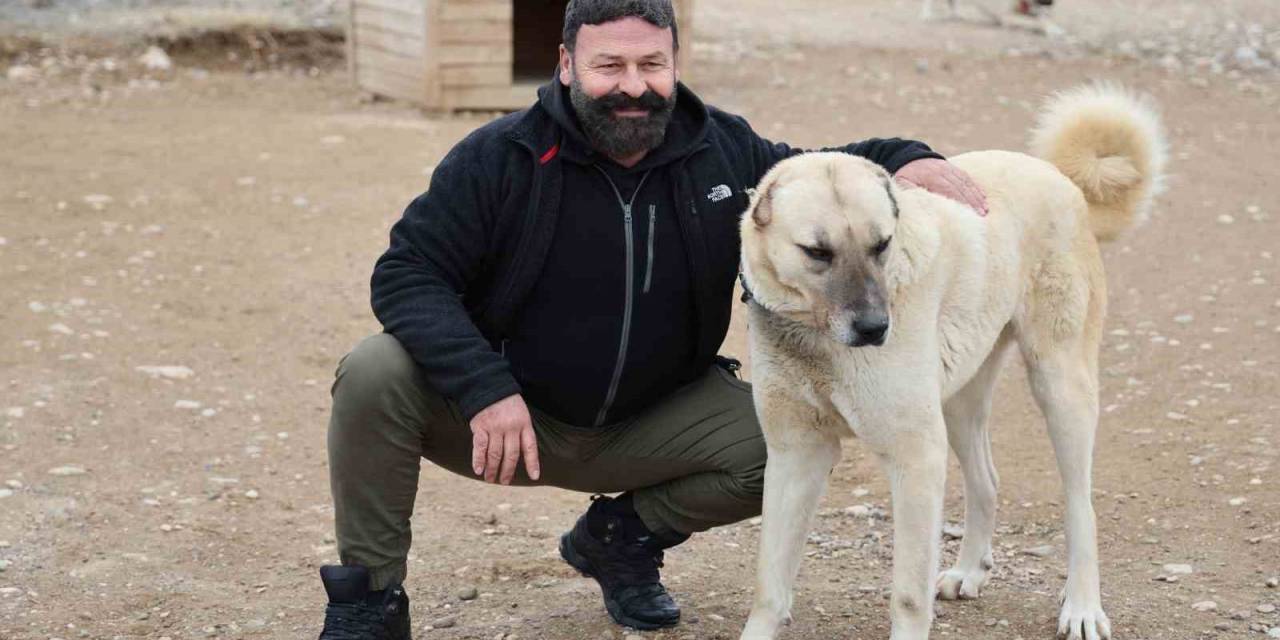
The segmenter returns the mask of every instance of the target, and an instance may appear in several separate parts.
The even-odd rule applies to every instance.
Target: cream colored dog
[[[1010,346],[1016,345],[1027,367],[1033,394],[1046,418],[1065,491],[1068,570],[1058,627],[1059,635],[1093,640],[1110,637],[1110,624],[1101,604],[1095,519],[1091,501],[1091,464],[1098,413],[1098,353],[1107,301],[1098,241],[1113,238],[1144,214],[1161,181],[1166,147],[1156,114],[1142,101],[1114,87],[1088,87],[1058,96],[1044,109],[1033,137],[1034,156],[1002,151],[971,152],[951,159],[984,187],[991,211],[984,219],[960,204],[923,190],[898,187],[882,167],[839,153],[811,153],[780,163],[762,179],[741,225],[744,282],[754,297],[748,311],[756,407],[767,439],[768,456],[755,602],[741,638],[772,639],[789,618],[794,580],[814,512],[845,437],[857,435],[883,464],[892,490],[894,547],[890,613],[893,640],[927,639],[933,616],[933,599],[977,598],[991,571],[997,483],[987,426],[996,375]],[[961,463],[965,484],[965,532],[956,565],[938,575],[939,548],[948,442]]]

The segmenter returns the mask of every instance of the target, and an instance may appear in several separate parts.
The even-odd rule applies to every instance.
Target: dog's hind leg
[[[1034,305],[1053,317],[1032,318],[1020,331],[1019,342],[1027,365],[1032,393],[1045,416],[1064,488],[1066,500],[1066,532],[1068,551],[1068,577],[1063,591],[1058,633],[1072,640],[1096,640],[1110,638],[1110,623],[1102,608],[1095,514],[1091,501],[1092,460],[1098,417],[1098,377],[1097,357],[1105,305],[1105,284],[1102,280],[1100,262],[1094,255],[1096,267],[1074,277],[1071,285],[1054,292],[1040,291]],[[1043,288],[1063,285],[1064,279]]]
[[[937,582],[937,593],[940,598],[948,600],[977,598],[988,579],[993,563],[991,545],[995,524],[998,478],[991,452],[988,422],[994,388],[1008,345],[1008,338],[1003,335],[982,366],[966,386],[944,403],[944,413],[950,446],[959,460],[965,483],[965,527],[959,555],[954,566],[940,575]]]
[[[782,624],[789,623],[793,589],[806,539],[811,528],[813,515],[825,489],[828,476],[840,456],[840,441],[834,434],[816,428],[812,414],[803,417],[800,406],[790,411],[780,412],[766,408],[760,412],[766,435],[768,461],[766,466],[762,524],[759,546],[755,600],[741,639],[772,640]]]

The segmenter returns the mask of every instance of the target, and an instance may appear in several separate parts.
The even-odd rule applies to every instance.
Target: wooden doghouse
[[[516,110],[530,105],[536,97],[536,88],[550,80],[557,60],[566,0],[351,0],[347,37],[349,69],[358,87],[376,94],[410,101],[432,109],[485,109]],[[683,50],[688,48],[692,31],[692,0],[675,0]]]

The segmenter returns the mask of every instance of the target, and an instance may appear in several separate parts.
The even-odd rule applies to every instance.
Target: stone
[[[1280,588],[1280,577],[1272,577],[1267,580],[1265,584],[1267,588]]]
[[[173,65],[170,57],[162,48],[152,45],[137,59],[146,69],[154,71],[165,71],[171,69]]]
[[[478,590],[474,587],[466,587],[459,590],[456,594],[459,600],[466,601],[475,600],[478,596]]]
[[[444,629],[451,628],[457,625],[458,620],[457,616],[445,616],[433,620],[427,623],[427,627],[430,629]]]
[[[945,523],[943,527],[943,538],[949,540],[962,539],[964,534],[964,530],[963,526],[955,523]]]
[[[1162,567],[1165,572],[1170,574],[1181,575],[1188,575],[1193,573],[1193,569],[1191,565],[1187,564],[1166,564]]]
[[[7,79],[11,82],[20,83],[28,83],[36,81],[38,77],[38,72],[35,67],[28,65],[15,65],[8,68],[6,75]]]
[[[1054,548],[1049,545],[1045,545],[1024,549],[1021,552],[1022,554],[1038,558],[1042,558],[1047,557],[1053,554]]]
[[[1263,604],[1256,607],[1256,611],[1260,613],[1268,614],[1276,612],[1276,606],[1268,603],[1269,604]]]
[[[170,365],[146,365],[135,367],[135,370],[146,374],[154,378],[179,379],[186,379],[194,376],[194,371],[186,366]]]
[[[96,210],[101,210],[103,209],[114,200],[112,196],[103,194],[90,194],[83,196],[82,200],[92,208]]]
[[[86,469],[80,466],[72,465],[66,465],[52,468],[48,470],[48,474],[62,477],[83,475],[87,473]]]
[[[844,508],[843,514],[854,517],[868,517],[871,513],[870,508],[865,505],[856,505]]]
[[[1191,605],[1191,608],[1200,612],[1212,612],[1217,610],[1218,606],[1216,602],[1209,600],[1197,602]]]

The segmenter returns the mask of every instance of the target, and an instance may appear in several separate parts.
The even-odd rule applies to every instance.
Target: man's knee
[[[767,450],[763,437],[742,443],[743,450],[739,456],[739,460],[730,474],[732,481],[732,493],[738,498],[744,501],[758,503],[762,501],[764,490],[764,479],[767,454]]]
[[[361,404],[386,396],[389,391],[408,388],[416,384],[417,366],[395,337],[385,332],[365,338],[339,362],[331,392],[336,402]]]

